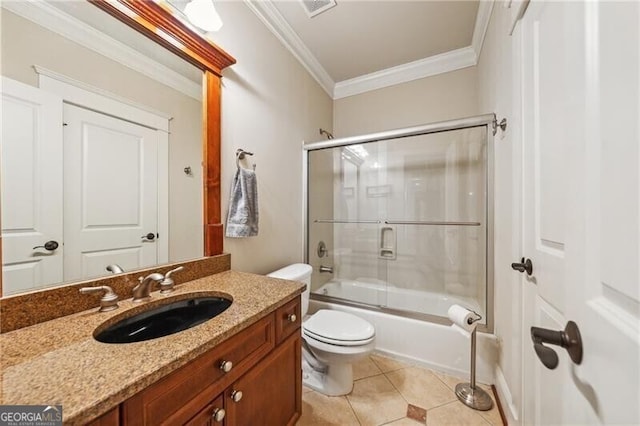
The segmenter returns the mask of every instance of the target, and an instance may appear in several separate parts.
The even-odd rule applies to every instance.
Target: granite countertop
[[[194,359],[300,294],[304,288],[304,284],[257,275],[232,271],[227,271],[176,286],[176,290],[166,297],[153,291],[151,302],[134,304],[130,298],[119,302],[120,308],[103,314],[94,309],[63,317],[0,335],[0,369],[2,376],[0,391],[0,405],[16,404],[25,405],[63,405],[64,424],[80,424],[85,423],[105,413],[133,395]],[[123,316],[130,316],[168,298],[185,298],[196,293],[224,296],[234,299],[232,305],[217,317],[190,329],[171,335],[143,342],[123,344],[107,344],[96,341],[92,335],[96,328],[107,321],[114,322]],[[79,294],[78,297],[99,297]]]

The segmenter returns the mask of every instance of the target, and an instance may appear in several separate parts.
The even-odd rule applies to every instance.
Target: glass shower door
[[[311,293],[354,303],[375,306],[386,306],[386,261],[380,257],[382,244],[379,237],[384,234],[378,214],[380,200],[374,203],[366,203],[365,182],[379,179],[376,169],[371,167],[373,154],[359,146],[349,146],[314,151],[309,153],[308,206],[308,260],[313,266]]]
[[[488,155],[488,127],[485,125],[439,132],[308,151],[308,260],[314,268],[311,291],[315,294],[411,314],[446,317],[448,308],[454,303],[461,304],[485,316],[487,307]],[[326,250],[318,249],[321,240]],[[319,266],[332,267],[332,272]]]
[[[385,151],[386,180],[391,187],[385,199],[387,205],[381,220],[393,229],[395,241],[395,257],[386,261],[388,288],[387,307],[396,310],[446,317],[448,308],[456,302],[481,313],[485,312],[486,303],[487,163],[487,128],[483,126],[382,141],[380,149]]]

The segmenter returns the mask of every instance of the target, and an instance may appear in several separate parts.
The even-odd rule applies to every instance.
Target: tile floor
[[[337,425],[341,426],[360,425],[366,426],[389,425],[399,426],[425,424],[429,426],[448,425],[503,425],[495,401],[492,410],[484,412],[470,409],[457,400],[453,390],[456,384],[469,381],[379,355],[372,355],[354,365],[354,389],[349,395],[340,397],[328,397],[303,387],[302,415],[297,426],[324,425]],[[481,386],[494,398],[490,386]]]

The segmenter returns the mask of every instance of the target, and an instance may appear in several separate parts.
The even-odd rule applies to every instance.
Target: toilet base
[[[303,359],[302,368],[303,384],[309,388],[328,396],[342,396],[350,393],[353,387],[353,372],[351,364],[332,364],[328,365],[325,373],[319,372],[315,370]]]

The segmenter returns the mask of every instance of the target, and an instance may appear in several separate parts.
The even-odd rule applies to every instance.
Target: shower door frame
[[[339,138],[307,143],[303,143],[302,167],[303,173],[303,196],[304,258],[305,263],[309,263],[309,199],[308,195],[309,173],[308,166],[309,152],[319,150],[408,137],[485,126],[487,141],[486,178],[486,204],[485,208],[486,236],[486,323],[478,326],[478,331],[493,333],[494,325],[494,245],[493,237],[494,229],[494,142],[497,125],[496,115],[492,113],[458,119],[437,122],[416,126],[343,138]],[[316,294],[310,292],[310,299],[315,300],[360,308],[408,318],[422,320],[445,325],[452,325],[451,321],[446,317],[367,304],[329,296]]]

